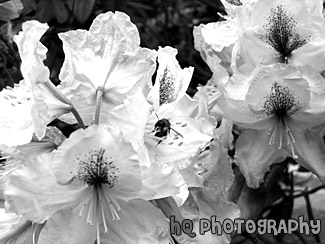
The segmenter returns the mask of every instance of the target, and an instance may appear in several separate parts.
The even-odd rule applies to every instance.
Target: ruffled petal
[[[201,55],[204,60],[209,66],[211,70],[215,73],[221,73],[214,71],[218,65],[215,65],[220,62],[221,66],[222,66],[229,72],[231,72],[231,68],[232,52],[234,44],[238,41],[238,24],[236,19],[232,18],[229,18],[225,21],[211,23],[204,25],[202,24],[194,28],[193,32],[195,49],[199,51]],[[222,72],[222,69],[219,70]]]
[[[8,210],[24,217],[38,223],[42,223],[48,219],[57,211],[64,208],[73,206],[81,201],[87,193],[80,185],[73,185],[63,186],[58,184],[52,169],[51,158],[51,154],[42,154],[32,161],[26,163],[9,175],[4,178],[4,194]]]
[[[282,149],[278,149],[275,144],[269,144],[270,137],[268,134],[267,130],[263,130],[259,131],[258,130],[246,129],[239,137],[236,143],[235,163],[239,166],[241,173],[245,176],[246,182],[248,186],[254,188],[258,188],[260,183],[263,182],[264,175],[268,171],[270,166],[275,163],[278,163],[284,160],[288,155],[286,151]]]
[[[34,20],[23,23],[22,30],[19,34],[14,37],[14,41],[16,42],[22,62],[21,66],[21,70],[22,74],[26,81],[27,85],[30,85],[29,74],[32,67],[36,65],[41,65],[43,60],[46,58],[46,54],[47,50],[39,41],[48,28],[48,24],[43,24],[37,21]]]
[[[111,25],[113,21],[116,26],[123,34],[123,36],[126,40],[128,45],[127,46],[129,52],[140,46],[140,38],[138,30],[135,24],[132,23],[129,16],[123,12],[115,11],[115,13],[109,12],[106,14],[101,14],[97,16],[90,27],[89,32],[93,35],[103,43],[110,41],[110,37],[107,35],[108,31],[107,26]]]
[[[128,16],[119,12],[114,13],[108,12],[97,17],[89,32],[80,30],[63,33],[59,35],[63,42],[63,47],[66,57],[59,76],[62,81],[60,89],[72,102],[87,125],[93,123],[93,115],[91,111],[95,114],[96,96],[96,90],[102,86],[104,89],[101,111],[101,122],[106,124],[108,115],[114,106],[121,104],[126,97],[133,94],[139,87],[147,91],[151,85],[151,77],[155,70],[155,66],[156,52],[148,49],[138,47],[139,39],[132,40],[132,38],[138,35],[134,25],[130,21]],[[70,122],[72,118],[64,118]]]

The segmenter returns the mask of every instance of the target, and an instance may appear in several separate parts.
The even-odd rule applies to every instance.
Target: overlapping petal
[[[64,208],[73,206],[80,201],[85,194],[85,190],[77,186],[64,186],[57,183],[52,167],[50,154],[43,154],[27,164],[23,164],[22,166],[6,177],[4,179],[4,193],[7,204],[8,210],[17,214],[22,215],[26,218],[35,222],[41,223],[49,219],[57,211]]]
[[[31,141],[34,130],[32,122],[31,112],[32,106],[32,96],[31,89],[26,86],[22,84],[20,85],[16,84],[14,88],[8,87],[0,92],[0,99],[2,111],[0,117],[0,144],[11,146],[21,145],[27,143]]]
[[[253,68],[249,65],[240,67],[243,73],[236,73],[223,88],[224,92],[223,96],[219,97],[217,102],[222,111],[222,116],[247,129],[239,137],[236,143],[236,149],[235,160],[244,175],[249,186],[256,187],[263,181],[264,175],[268,170],[270,165],[282,161],[287,157],[292,157],[305,166],[315,172],[322,172],[321,158],[324,154],[320,136],[310,130],[323,124],[324,120],[325,108],[320,104],[324,104],[324,80],[319,73],[310,67],[295,67],[291,65],[276,64],[271,66]],[[303,156],[298,156],[297,152],[302,150],[300,145],[305,145],[309,140],[309,144],[320,143],[318,147],[305,147]],[[315,160],[308,161],[305,155],[314,155]]]
[[[18,46],[19,52],[22,59],[22,72],[25,84],[31,89],[33,105],[31,114],[32,114],[34,128],[36,135],[40,140],[45,134],[47,124],[56,118],[71,111],[71,105],[69,100],[65,98],[51,82],[49,79],[49,70],[43,63],[46,57],[47,48],[39,41],[41,37],[47,29],[47,24],[42,24],[36,21],[30,21],[23,24],[23,30],[15,39]]]
[[[151,50],[139,47],[139,40],[138,33],[135,26],[130,22],[129,18],[126,14],[119,12],[114,13],[108,12],[109,13],[99,15],[95,20],[89,31],[78,30],[59,34],[63,42],[63,47],[66,57],[59,76],[62,81],[60,89],[64,95],[68,97],[76,107],[87,125],[93,122],[96,102],[96,92],[98,88],[102,87],[104,93],[102,98],[101,119],[103,123],[107,122],[107,116],[114,106],[121,104],[126,97],[136,91],[138,87],[145,89],[151,85],[151,77],[155,69],[155,63],[156,53]]]

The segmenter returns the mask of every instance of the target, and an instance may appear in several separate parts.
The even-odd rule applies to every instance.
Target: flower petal
[[[128,202],[120,202],[121,210],[119,213],[121,220],[116,222],[110,221],[108,224],[108,232],[101,234],[101,243],[118,243],[141,244],[169,244],[169,223],[166,218],[161,211],[161,210],[153,206],[152,204],[142,200],[132,200]]]
[[[136,91],[138,87],[145,89],[151,86],[151,77],[155,69],[155,64],[156,52],[148,49],[138,47],[139,39],[132,40],[132,38],[138,35],[134,25],[130,21],[128,16],[119,12],[114,13],[109,12],[96,18],[89,32],[80,30],[63,33],[59,35],[63,42],[63,47],[66,57],[60,72],[61,85],[60,89],[72,102],[87,125],[93,123],[93,115],[91,111],[95,112],[96,98],[96,90],[100,87],[104,88],[101,111],[101,122],[106,124],[108,114],[114,106],[121,104],[126,97]]]
[[[152,163],[149,167],[142,167],[141,169],[143,173],[143,183],[144,187],[141,195],[141,199],[148,200],[156,199],[166,197],[172,196],[180,205],[185,201],[188,195],[188,188],[181,174],[173,167],[166,165],[156,163]]]
[[[41,223],[48,219],[57,211],[64,208],[73,206],[83,198],[85,193],[81,186],[68,185],[70,186],[63,186],[58,184],[53,172],[50,157],[51,159],[51,154],[43,154],[32,160],[34,161],[27,162],[8,176],[4,178],[4,194],[9,211],[15,212],[17,214],[22,215],[28,219],[38,223]]]
[[[51,82],[49,79],[49,70],[44,66],[35,66],[32,70],[33,73],[31,74],[30,78],[32,82],[33,98],[32,116],[33,120],[34,129],[38,139],[42,139],[46,132],[46,128],[47,124],[64,114],[71,112],[71,106],[70,102],[63,96]]]
[[[108,31],[107,26],[111,25],[111,21],[116,25],[123,34],[123,36],[127,41],[129,50],[131,51],[140,46],[140,38],[138,30],[135,24],[132,23],[129,16],[123,12],[115,11],[115,13],[109,12],[106,14],[102,14],[98,15],[90,27],[89,32],[92,34],[103,43],[110,41],[107,33]]]
[[[160,114],[158,114],[160,118],[169,118],[169,120],[173,129],[170,133],[166,138],[157,137],[151,134],[146,134],[145,140],[148,150],[155,154],[155,158],[158,162],[163,163],[173,163],[177,167],[176,160],[179,164],[178,167],[182,168],[188,166],[189,162],[185,160],[196,155],[200,151],[206,147],[209,144],[212,137],[202,133],[196,128],[194,124],[193,119],[186,117],[176,116],[171,113],[165,113],[164,116],[160,116]],[[151,118],[147,124],[148,131],[152,131],[154,128],[154,124],[151,122],[156,120],[152,119],[154,115],[151,115]]]
[[[182,69],[179,64],[176,58],[177,53],[177,49],[167,46],[163,48],[159,47],[158,54],[158,68],[155,83],[151,91],[148,95],[148,101],[154,105],[155,111],[158,111],[158,107],[165,104],[176,104],[185,94],[191,79],[193,72],[193,67],[186,68]]]
[[[79,216],[80,208],[73,209],[67,208],[57,212],[47,221],[45,226],[42,230],[39,237],[39,244],[61,244],[65,243],[76,244],[87,244],[94,243],[96,236],[96,228],[88,224],[86,219],[88,215]]]
[[[0,143],[8,146],[12,146],[21,145],[27,143],[31,141],[34,130],[32,122],[31,112],[32,106],[32,94],[30,88],[24,85],[15,84],[15,88],[10,88],[8,87],[0,92],[1,111],[0,120]]]
[[[71,134],[69,138],[63,142],[57,151],[53,152],[53,165],[56,177],[61,185],[77,180],[79,184],[87,186],[88,182],[84,182],[83,177],[88,177],[87,175],[93,173],[88,171],[89,166],[97,157],[101,157],[99,164],[100,163],[107,163],[110,167],[107,173],[108,180],[112,180],[112,182],[104,182],[108,184],[113,184],[112,190],[116,188],[120,191],[126,191],[130,196],[130,198],[134,197],[140,191],[142,186],[141,179],[141,173],[137,155],[129,142],[125,141],[121,134],[114,135],[103,125],[92,125],[85,130],[80,129]]]
[[[232,18],[228,18],[227,20],[213,23],[209,23],[205,25],[202,24],[197,27],[194,27],[193,32],[195,49],[199,51],[201,55],[204,60],[209,66],[211,70],[215,73],[221,73],[219,72],[214,72],[219,63],[229,72],[231,72],[231,67],[232,53],[234,45],[238,39],[238,24],[236,19]],[[222,72],[222,69],[219,70]]]
[[[239,166],[241,173],[245,176],[247,185],[253,188],[258,188],[260,183],[263,182],[264,175],[268,171],[271,164],[277,163],[283,161],[287,157],[287,153],[282,149],[278,149],[275,144],[269,145],[269,137],[267,130],[263,130],[259,131],[258,130],[246,129],[239,137],[236,143],[235,163]]]
[[[298,156],[297,162],[318,176],[318,177],[325,185],[325,147],[323,139],[316,133],[309,130],[302,131],[293,129],[293,133],[295,140],[294,147],[295,151]]]
[[[5,209],[4,208],[0,208],[0,239],[4,237],[12,232],[20,226],[26,221],[22,216],[17,215],[13,213],[6,213]]]
[[[118,127],[120,128],[123,134],[127,140],[131,142],[136,151],[144,142],[144,138],[145,128],[148,116],[151,108],[150,104],[146,101],[141,89],[137,89],[139,90],[133,95],[124,100],[123,104],[116,107],[112,110],[108,118],[108,122],[107,124],[110,129],[113,130]]]
[[[48,24],[43,24],[37,21],[34,20],[23,23],[22,30],[24,30],[14,37],[14,41],[16,42],[22,62],[21,66],[21,70],[22,74],[25,79],[27,84],[30,85],[29,76],[30,71],[33,66],[42,64],[42,61],[46,58],[46,54],[47,50],[39,41],[42,36],[48,28]]]

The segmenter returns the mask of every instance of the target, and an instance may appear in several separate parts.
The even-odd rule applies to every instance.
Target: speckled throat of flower
[[[99,227],[101,221],[104,227],[104,233],[108,233],[107,218],[105,214],[107,206],[110,211],[113,221],[117,221],[120,220],[119,212],[121,209],[113,194],[106,190],[108,185],[109,188],[118,187],[120,182],[119,172],[120,172],[113,159],[104,148],[100,148],[98,149],[90,149],[84,152],[79,155],[75,155],[75,160],[77,167],[76,178],[87,185],[89,187],[89,191],[80,211],[78,216],[82,217],[86,209],[87,213],[87,223],[91,225],[96,224],[97,232],[97,239],[100,244],[100,229]]]
[[[272,8],[268,17],[267,18],[267,23],[263,27],[266,33],[260,38],[265,42],[277,51],[279,54],[280,61],[284,63],[288,63],[291,53],[295,50],[303,46],[310,40],[311,36],[309,36],[302,38],[299,33],[297,27],[298,24],[294,16],[290,15],[285,9],[283,5],[277,5],[276,7]]]
[[[290,90],[287,86],[282,86],[277,83],[279,82],[274,82],[271,88],[271,92],[265,97],[265,101],[262,106],[265,112],[266,117],[272,117],[276,118],[276,119],[268,131],[269,139],[269,145],[274,145],[277,141],[279,144],[278,149],[282,149],[285,140],[292,153],[292,157],[297,160],[298,156],[295,154],[294,147],[295,141],[294,136],[287,122],[287,117],[295,114],[298,110],[299,102],[297,97],[295,96],[294,91]]]
[[[294,95],[294,92],[290,90],[287,86],[282,86],[277,83],[279,82],[274,82],[271,88],[271,93],[269,94],[265,97],[266,99],[262,107],[265,111],[266,116],[269,117],[277,116],[278,118],[282,118],[286,116],[290,116],[297,112],[297,108],[299,104],[299,101],[297,101]]]
[[[119,185],[119,176],[118,178],[119,169],[114,162],[111,156],[105,155],[105,149],[99,148],[101,149],[92,149],[87,152],[81,157],[77,156],[75,160],[77,160],[79,166],[76,177],[83,182],[90,186],[95,186],[101,184],[106,184],[112,187]]]
[[[242,6],[243,5],[241,1],[239,0],[226,0],[228,3],[236,6]]]
[[[168,68],[167,66],[164,71],[164,72],[159,80],[160,84],[159,89],[159,105],[160,105],[171,102],[174,98],[175,100],[175,78],[174,76]]]

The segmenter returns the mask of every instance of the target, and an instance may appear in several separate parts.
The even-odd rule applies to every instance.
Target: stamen
[[[1,161],[9,159],[11,156],[3,156],[5,157],[1,157],[0,160]]]
[[[4,172],[2,173],[0,173],[0,180],[1,180],[8,175],[17,169],[17,167],[16,167],[12,169]]]
[[[293,159],[298,159],[298,157],[295,153],[293,144],[295,143],[295,140],[293,135],[286,121],[284,119],[284,124],[286,129],[287,135],[287,137],[288,143],[286,144],[290,145]]]
[[[99,226],[99,222],[97,219],[97,227],[96,225],[97,231],[97,244],[100,244],[101,243],[100,238],[100,233]]]
[[[113,221],[117,221],[121,220],[119,216],[118,212],[116,212],[121,210],[121,209],[119,205],[116,200],[112,197],[106,192],[105,191],[104,195],[106,199],[110,209],[112,215],[112,219]],[[116,210],[117,208],[117,211]]]
[[[119,173],[120,171],[113,160],[113,159],[106,151],[106,149],[101,148],[99,149],[91,149],[87,152],[83,152],[83,154],[79,154],[75,156],[75,160],[77,161],[78,169],[76,177],[77,178],[86,184],[90,186],[102,184],[107,184],[111,187],[117,186],[119,183]]]
[[[83,205],[79,213],[79,216],[82,217],[83,211],[85,207],[86,206],[88,205],[91,200],[91,199],[93,195],[93,189],[94,191],[93,187],[91,187],[87,197],[83,204]]]
[[[277,128],[275,125],[273,128],[272,126],[270,130],[269,128],[268,134],[269,136],[270,134],[269,145],[273,145],[275,142],[275,137],[277,129]]]
[[[279,124],[280,134],[280,141],[278,149],[281,149],[282,147],[283,136],[282,135],[282,124],[281,120],[279,120]]]
[[[88,209],[87,222],[88,223],[92,226],[93,226],[93,209],[96,208],[97,197],[95,193],[94,192],[93,190],[92,193],[92,199],[90,200],[90,204]]]
[[[101,215],[104,227],[104,233],[107,233],[108,231],[106,220],[104,212],[103,204],[102,199],[101,190],[102,192],[102,187],[100,186],[97,188],[99,200],[100,209],[98,210],[101,211]]]

